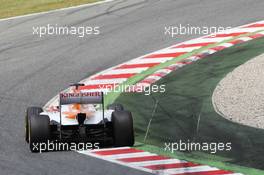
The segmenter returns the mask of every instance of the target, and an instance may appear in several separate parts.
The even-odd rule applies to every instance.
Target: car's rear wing
[[[60,93],[60,105],[75,104],[103,104],[103,92],[87,92],[83,93]]]

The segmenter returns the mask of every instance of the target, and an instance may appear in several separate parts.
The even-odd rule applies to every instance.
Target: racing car
[[[104,92],[83,92],[78,90],[80,86],[84,86],[84,84],[74,84],[76,90],[72,92],[61,92],[59,95],[59,106],[57,106],[57,111],[51,112],[43,111],[42,107],[31,107],[27,108],[25,118],[25,139],[28,144],[31,151],[34,152],[38,152],[38,150],[34,149],[34,145],[41,143],[46,143],[49,141],[63,142],[61,143],[69,142],[90,142],[92,143],[97,142],[101,145],[105,145],[110,144],[116,147],[127,146],[134,146],[134,134],[132,114],[130,111],[125,110],[121,104],[111,104],[105,110],[104,103]]]

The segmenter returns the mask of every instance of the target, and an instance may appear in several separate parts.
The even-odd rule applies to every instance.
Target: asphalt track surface
[[[0,22],[0,136],[0,174],[71,174],[116,175],[120,174],[133,175],[142,175],[146,173],[86,156],[73,152],[58,152],[38,154],[30,153],[27,145],[24,141],[23,133],[24,125],[24,112],[27,106],[35,105],[42,106],[61,90],[65,89],[71,83],[85,78],[92,74],[141,55],[190,39],[198,37],[197,35],[180,36],[174,39],[164,35],[164,27],[172,25],[213,26],[229,26],[233,27],[264,19],[263,9],[264,5],[264,0],[195,0],[164,0],[160,1],[150,0],[124,0],[122,1],[115,1],[97,6],[74,9],[41,15]],[[75,36],[52,36],[40,38],[32,34],[32,27],[51,24],[79,26],[100,26],[101,34],[97,36],[91,36],[84,38],[79,38]]]

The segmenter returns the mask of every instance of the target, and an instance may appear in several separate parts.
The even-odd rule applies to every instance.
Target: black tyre
[[[47,147],[47,145],[44,145],[45,144],[46,144],[50,137],[50,120],[48,116],[46,115],[32,115],[29,117],[28,128],[28,133],[29,145],[31,152],[40,152],[40,144],[45,143],[43,144],[42,151],[43,151],[47,150],[43,148]]]
[[[43,113],[43,109],[40,107],[28,107],[26,111],[25,120],[25,141],[28,142],[29,142],[28,137],[28,127],[29,117],[33,115],[39,115],[42,111]]]
[[[123,105],[119,104],[111,104],[107,106],[107,110],[108,109],[116,111],[123,111],[124,109]]]
[[[134,136],[133,121],[131,112],[125,111],[114,111],[112,114],[113,133],[114,146],[118,147],[125,146],[133,146],[134,144]]]

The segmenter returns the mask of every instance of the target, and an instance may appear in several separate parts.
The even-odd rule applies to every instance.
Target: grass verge
[[[34,13],[52,10],[62,8],[74,6],[84,4],[91,3],[99,1],[100,0],[0,0],[0,18],[4,18]]]

